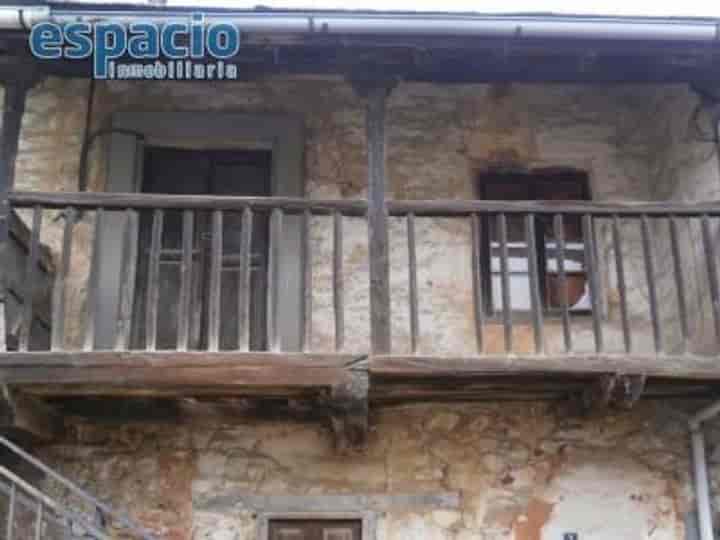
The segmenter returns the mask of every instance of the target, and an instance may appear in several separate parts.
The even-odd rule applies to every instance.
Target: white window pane
[[[516,275],[511,275],[509,282],[510,283],[511,309],[518,311],[530,311],[530,297],[529,276],[526,274],[518,274]],[[493,307],[498,312],[503,310],[501,275],[497,274],[493,274],[491,279],[492,283]]]

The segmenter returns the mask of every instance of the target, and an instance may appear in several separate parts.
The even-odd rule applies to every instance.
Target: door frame
[[[302,119],[296,115],[210,112],[132,112],[114,113],[108,152],[108,170],[105,192],[139,192],[142,185],[143,145],[197,149],[267,149],[271,151],[271,196],[305,197],[304,158],[304,127]],[[276,304],[268,307],[268,312],[275,315],[275,324],[280,334],[282,351],[299,351],[304,325],[303,293],[301,276],[303,266],[301,216],[284,216],[284,226],[279,245],[274,245],[271,238],[268,248],[279,257],[278,273],[269,276],[268,291],[272,287],[276,293],[267,297]],[[116,322],[119,304],[120,278],[118,261],[123,260],[122,235],[124,220],[123,212],[108,211],[102,233],[99,275],[101,296],[98,303],[99,313],[96,330],[98,348],[113,348]]]
[[[357,511],[343,512],[321,511],[295,512],[289,511],[287,512],[265,512],[258,514],[257,519],[256,536],[256,540],[269,540],[269,523],[273,520],[314,520],[321,521],[326,520],[330,521],[335,520],[348,520],[359,521],[361,524],[361,540],[376,540],[377,536],[377,516],[375,511]]]

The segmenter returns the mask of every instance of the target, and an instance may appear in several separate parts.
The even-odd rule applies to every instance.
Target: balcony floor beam
[[[674,379],[720,381],[720,363],[717,356],[665,355],[634,355],[605,353],[579,354],[563,354],[553,355],[490,355],[475,357],[447,357],[387,355],[372,356],[370,360],[370,372],[372,376],[425,378],[430,377],[507,377],[539,375],[550,377],[557,376],[591,376],[603,374],[616,374]]]

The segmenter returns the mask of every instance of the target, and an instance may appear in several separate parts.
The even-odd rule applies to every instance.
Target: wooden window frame
[[[558,167],[550,167],[526,170],[485,170],[477,176],[477,192],[480,200],[501,200],[494,197],[488,197],[488,180],[498,180],[504,177],[513,178],[517,180],[524,179],[523,184],[527,186],[530,196],[529,200],[553,200],[546,198],[538,198],[539,186],[555,177],[560,177],[566,182],[578,182],[583,201],[592,200],[590,188],[590,174],[582,169]],[[502,301],[493,297],[491,262],[491,247],[490,221],[494,216],[480,216],[481,224],[481,233],[479,241],[481,287],[483,296],[483,309],[487,318],[491,320],[499,320],[502,316]],[[544,316],[550,318],[561,317],[560,309],[548,307],[545,280],[547,264],[546,244],[542,227],[536,227],[536,238],[538,265],[540,272],[540,300]],[[531,310],[510,310],[515,318],[531,317]],[[591,314],[590,310],[573,311],[573,314],[582,316]],[[495,309],[498,300],[500,305]]]

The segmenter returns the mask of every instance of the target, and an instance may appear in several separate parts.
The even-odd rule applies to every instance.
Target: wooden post
[[[391,323],[388,233],[388,213],[385,197],[387,184],[386,177],[385,138],[385,113],[386,99],[395,82],[386,79],[370,80],[354,81],[356,92],[366,98],[366,128],[368,163],[368,246],[369,250],[371,349],[374,354],[387,354],[391,352]]]
[[[8,201],[8,193],[13,189],[15,164],[17,153],[22,116],[24,112],[26,94],[32,84],[25,80],[11,81],[4,84],[5,90],[2,117],[2,130],[0,134],[0,261],[6,260],[6,248],[9,232],[10,207]],[[6,350],[6,328],[5,281],[6,275],[0,266],[0,352]]]

